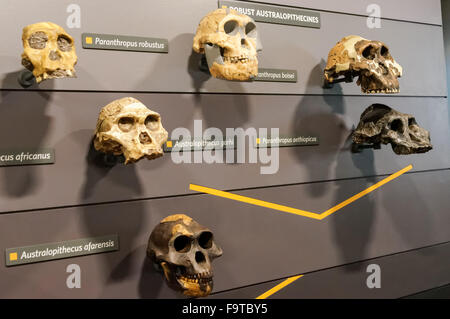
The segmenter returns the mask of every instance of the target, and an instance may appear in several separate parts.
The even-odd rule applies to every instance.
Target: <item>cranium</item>
[[[150,236],[147,250],[147,254],[156,266],[163,271],[166,281],[170,287],[188,296],[201,297],[209,295],[213,288],[213,273],[211,264],[214,259],[222,255],[222,249],[217,246],[213,238],[213,233],[207,228],[199,224],[188,216],[182,214],[170,215],[164,219],[155,227]]]
[[[324,73],[326,82],[331,83],[340,76],[344,76],[349,79],[359,75],[357,84],[361,86],[362,93],[399,93],[399,87],[398,77],[402,77],[402,68],[391,56],[388,48],[383,42],[367,40],[359,36],[352,35],[344,38],[333,47],[329,53],[326,67]]]
[[[139,101],[131,97],[126,97],[112,102],[104,107],[100,112],[96,128],[94,142],[94,146],[97,151],[119,155],[124,155],[126,164],[135,162],[144,157],[150,159],[154,159],[163,155],[162,147],[168,137],[167,131],[163,128],[160,115],[155,112],[150,110],[143,104]]]
[[[61,27],[51,22],[43,22],[26,26],[23,30],[22,38],[24,50],[22,54],[22,63],[28,70],[32,71],[37,83],[47,79],[69,77],[76,77],[74,67],[77,61],[74,42],[73,38]]]
[[[404,155],[416,153],[423,153],[432,149],[429,132],[418,125],[415,119],[412,115],[401,113],[385,105],[379,104],[373,104],[362,113],[360,121],[356,129],[352,135],[353,142],[357,144],[379,144],[381,143],[386,144],[390,143],[394,152],[400,155]]]
[[[193,49],[198,53],[205,54],[209,69],[212,76],[229,80],[245,81],[254,78],[258,73],[258,67],[257,52],[262,50],[257,31],[256,25],[253,19],[246,15],[240,14],[233,9],[221,8],[210,13],[202,19],[198,27],[193,43]]]

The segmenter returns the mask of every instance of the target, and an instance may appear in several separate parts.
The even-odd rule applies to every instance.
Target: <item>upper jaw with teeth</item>
[[[252,58],[248,56],[244,55],[240,55],[242,56],[224,56],[223,59],[224,62],[237,63],[239,62],[244,63],[248,63]]]
[[[394,88],[378,89],[373,90],[371,89],[364,88],[362,87],[361,89],[363,93],[387,93],[385,94],[394,93],[399,93],[399,89],[398,88]]]
[[[180,275],[182,274],[177,274],[177,280],[189,282],[200,283],[206,283],[211,282],[213,277],[211,272],[203,272],[205,273],[191,274],[186,274]]]

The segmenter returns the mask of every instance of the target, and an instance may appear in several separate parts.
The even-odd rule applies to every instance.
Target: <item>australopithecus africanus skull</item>
[[[393,150],[396,154],[403,155],[426,152],[432,149],[430,138],[430,133],[426,130],[418,125],[415,119],[412,115],[401,113],[385,105],[379,104],[373,104],[366,109],[362,114],[358,125],[352,136],[353,142],[357,144],[391,144]]]
[[[246,15],[240,14],[236,11],[228,8],[221,8],[210,13],[202,19],[198,27],[193,43],[193,50],[198,53],[205,54],[208,65],[211,75],[215,77],[229,80],[246,81],[251,79],[258,74],[258,67],[257,52],[262,50],[256,25],[253,19]]]
[[[357,84],[360,85],[363,93],[399,93],[399,84],[398,77],[402,76],[402,68],[393,58],[387,45],[379,41],[373,41],[365,39],[359,36],[352,35],[344,38],[335,45],[329,53],[326,67],[324,71],[325,82],[331,83],[340,77],[351,78],[358,77]]]
[[[166,280],[169,286],[187,296],[200,297],[206,296],[210,294],[213,288],[213,276],[212,261],[216,258],[222,256],[222,249],[215,243],[212,232],[207,228],[199,224],[191,218],[183,214],[170,215],[164,219],[155,227],[150,236],[147,250],[147,254],[157,268],[163,271]]]
[[[154,159],[163,156],[163,144],[167,141],[168,135],[167,131],[162,126],[160,114],[150,110],[138,100],[131,97],[125,97],[114,101],[103,107],[99,115],[95,133],[94,144],[95,150],[114,155],[123,155],[125,158],[125,164],[133,163],[143,158]]]
[[[28,70],[32,71],[37,83],[47,79],[69,77],[76,77],[74,67],[77,61],[77,57],[73,38],[60,26],[50,22],[43,22],[26,26],[23,30],[22,39],[24,50],[22,54],[22,63]]]

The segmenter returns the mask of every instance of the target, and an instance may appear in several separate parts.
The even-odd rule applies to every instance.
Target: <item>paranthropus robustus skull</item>
[[[400,155],[404,155],[416,153],[423,153],[432,149],[430,138],[430,133],[426,130],[418,125],[415,119],[412,115],[401,113],[385,105],[379,104],[373,104],[362,113],[360,121],[356,129],[352,135],[353,142],[357,144],[386,144],[390,143],[394,152]]]
[[[147,250],[147,254],[156,266],[163,271],[166,281],[171,288],[181,292],[187,296],[202,297],[210,294],[213,288],[213,278],[212,261],[216,258],[222,256],[222,249],[215,243],[212,232],[207,228],[199,224],[191,218],[183,214],[170,215],[164,219],[155,227],[150,236]]]
[[[202,19],[198,27],[193,43],[193,50],[198,53],[205,54],[209,69],[212,76],[229,80],[246,81],[255,77],[258,73],[258,67],[257,52],[262,49],[257,30],[256,25],[253,19],[246,15],[240,14],[236,11],[228,8],[221,8],[210,13]]]
[[[51,22],[43,22],[26,26],[23,30],[22,39],[24,50],[22,54],[22,63],[28,70],[32,71],[37,83],[47,79],[69,77],[76,77],[74,67],[77,61],[74,42],[73,38],[61,27]]]
[[[154,159],[163,155],[163,151],[162,147],[168,137],[167,131],[163,128],[160,115],[155,112],[150,110],[138,100],[131,97],[126,97],[112,102],[103,108],[100,113],[97,123],[94,141],[94,146],[97,151],[118,155],[124,155],[125,159],[125,164],[136,162],[144,157],[148,159]]]
[[[388,48],[383,42],[377,41],[371,41],[358,36],[352,35],[344,38],[333,47],[329,53],[327,64],[324,73],[326,83],[331,83],[338,78],[342,76],[349,78],[359,76],[356,84],[360,85],[363,93],[399,93],[399,87],[398,77],[402,77],[402,67],[393,59]]]

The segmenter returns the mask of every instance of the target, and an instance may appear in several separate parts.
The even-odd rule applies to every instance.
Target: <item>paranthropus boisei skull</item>
[[[22,54],[22,63],[28,70],[32,71],[37,83],[47,79],[69,77],[76,77],[74,67],[77,61],[74,42],[73,38],[60,26],[50,22],[43,22],[26,26],[23,30],[22,38],[24,50]]]
[[[143,158],[154,159],[163,156],[163,152],[162,145],[167,141],[168,135],[167,131],[162,126],[160,114],[150,110],[138,100],[131,97],[126,97],[115,101],[107,105],[101,110],[97,123],[94,141],[94,147],[98,151],[115,155],[123,155],[125,158],[125,164],[133,163]]]
[[[256,25],[253,19],[246,15],[240,14],[236,11],[228,8],[221,8],[210,13],[202,19],[198,27],[193,43],[193,50],[198,53],[205,54],[209,69],[212,76],[229,80],[246,81],[251,79],[258,74],[258,67],[257,52],[262,49],[257,30]]]
[[[401,113],[385,105],[379,104],[373,104],[362,113],[360,121],[356,129],[352,135],[353,142],[357,144],[386,144],[390,143],[394,152],[399,155],[403,155],[426,152],[432,149],[430,138],[430,133],[426,130],[418,125],[415,119],[412,115]]]
[[[213,288],[213,278],[212,261],[216,258],[222,256],[222,249],[216,245],[213,237],[213,233],[207,228],[199,224],[191,218],[183,214],[170,215],[164,219],[155,227],[150,236],[147,251],[147,255],[157,267],[163,271],[166,281],[170,287],[188,296],[201,297],[209,295]]]
[[[399,87],[398,77],[402,77],[402,67],[395,61],[391,55],[388,47],[383,42],[377,41],[371,41],[358,36],[352,35],[344,38],[333,47],[329,53],[326,67],[324,71],[325,82],[331,83],[340,77],[351,78],[358,76],[357,84],[360,85],[363,93],[399,93]]]

